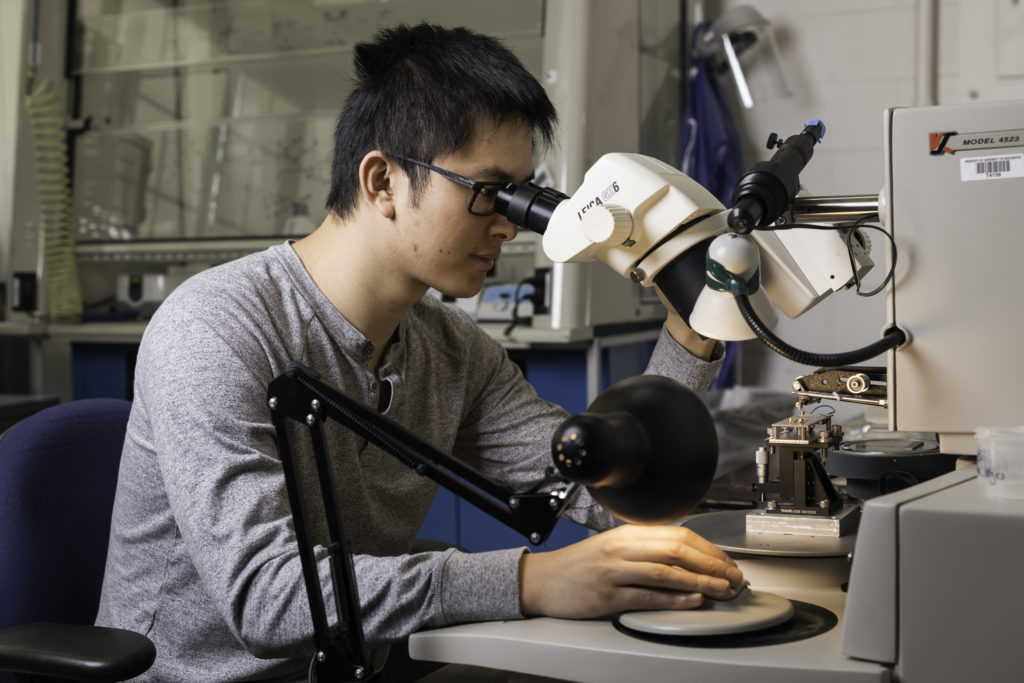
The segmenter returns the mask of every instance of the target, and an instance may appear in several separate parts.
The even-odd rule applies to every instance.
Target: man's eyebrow
[[[499,166],[489,166],[479,168],[474,171],[473,179],[493,178],[495,181],[504,182],[515,182],[515,176],[506,169]],[[535,176],[535,172],[531,169],[529,176],[520,182],[526,182],[532,180]]]

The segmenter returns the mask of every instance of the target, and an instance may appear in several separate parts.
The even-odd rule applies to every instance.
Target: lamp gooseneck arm
[[[758,338],[776,352],[788,359],[803,364],[821,367],[840,367],[861,363],[889,350],[898,347],[907,341],[907,335],[901,330],[894,327],[887,331],[882,338],[859,349],[840,353],[817,353],[800,350],[777,337],[762,322],[754,310],[747,294],[736,294],[735,299],[744,319]]]

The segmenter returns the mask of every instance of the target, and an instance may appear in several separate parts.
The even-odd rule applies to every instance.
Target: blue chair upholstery
[[[118,469],[131,403],[121,399],[91,398],[60,404],[43,410],[17,423],[0,440],[0,671],[14,671],[81,680],[118,680],[140,674],[151,665],[156,651],[146,637],[126,631],[93,627],[102,583]]]

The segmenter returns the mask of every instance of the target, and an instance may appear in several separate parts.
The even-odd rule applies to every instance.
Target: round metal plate
[[[682,525],[696,532],[726,551],[765,555],[818,557],[850,555],[854,548],[856,535],[852,533],[837,537],[752,533],[746,532],[746,522],[747,510],[731,510],[700,515],[685,521]]]
[[[782,623],[765,629],[737,634],[698,636],[667,636],[641,632],[625,628],[618,619],[612,621],[615,628],[625,634],[638,639],[670,645],[706,648],[742,648],[777,645],[801,640],[819,635],[833,629],[838,623],[838,617],[831,611],[814,604],[792,600],[795,613],[792,618]]]
[[[698,636],[735,634],[767,628],[790,619],[794,613],[793,605],[789,600],[775,594],[745,589],[737,598],[726,601],[718,601],[706,598],[702,607],[690,610],[667,610],[628,612],[619,616],[619,621],[626,629],[663,636]]]

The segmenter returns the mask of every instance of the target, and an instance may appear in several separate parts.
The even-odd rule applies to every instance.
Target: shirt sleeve
[[[694,356],[675,340],[663,326],[645,374],[655,374],[674,379],[703,397],[724,362],[724,356],[721,352],[712,361],[705,361]]]
[[[225,335],[226,325],[218,327],[197,319],[186,325],[153,321],[140,352],[137,381],[137,398],[145,415],[146,432],[140,429],[136,439],[154,454],[157,472],[139,472],[139,476],[160,477],[175,529],[174,547],[168,551],[164,590],[180,582],[184,591],[194,590],[193,582],[199,581],[209,603],[192,608],[215,610],[233,634],[251,653],[261,657],[288,656],[312,638],[312,625],[281,463],[277,456],[274,432],[266,402],[266,386],[273,373],[270,359],[244,337]],[[331,596],[329,574],[321,570],[321,587]],[[320,549],[321,566],[325,567],[326,552]],[[169,618],[188,619],[187,614]]]

